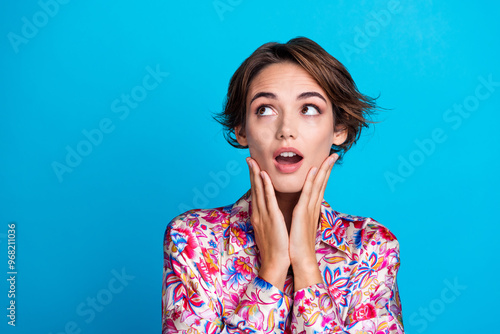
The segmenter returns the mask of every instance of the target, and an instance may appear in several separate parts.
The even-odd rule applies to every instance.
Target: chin
[[[275,191],[282,193],[297,193],[301,191],[303,186],[303,181],[302,183],[297,180],[289,181],[283,180],[281,180],[277,182],[273,182],[273,184]]]

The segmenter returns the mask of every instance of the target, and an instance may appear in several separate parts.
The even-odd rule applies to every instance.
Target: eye
[[[301,110],[301,113],[304,115],[313,115],[320,114],[319,109],[317,106],[313,105],[304,105]]]
[[[257,110],[257,115],[261,116],[265,116],[272,115],[273,113],[273,109],[271,107],[267,106],[259,106]]]

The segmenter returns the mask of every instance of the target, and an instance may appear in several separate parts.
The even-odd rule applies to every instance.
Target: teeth
[[[292,157],[296,155],[296,153],[290,152],[284,152],[280,154],[280,156],[287,157]]]

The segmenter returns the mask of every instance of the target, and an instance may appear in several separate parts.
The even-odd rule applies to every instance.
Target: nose
[[[277,135],[277,139],[286,139],[292,137],[290,138],[296,139],[297,137],[297,128],[295,123],[296,123],[292,116],[289,112],[288,114],[287,112],[281,114],[276,135]]]

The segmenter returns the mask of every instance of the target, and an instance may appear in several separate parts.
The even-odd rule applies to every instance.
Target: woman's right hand
[[[260,252],[261,266],[259,273],[260,277],[283,291],[286,277],[290,264],[289,249],[288,251],[289,242],[288,233],[284,218],[277,201],[271,179],[265,171],[261,171],[257,161],[248,156],[247,161],[249,166],[251,189],[251,207],[252,211],[250,219],[253,227],[257,246]]]

